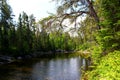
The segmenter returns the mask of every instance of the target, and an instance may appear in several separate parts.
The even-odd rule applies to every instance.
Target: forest
[[[20,13],[17,24],[16,22],[15,24],[13,20],[14,16],[12,13],[12,10],[10,6],[11,5],[8,5],[6,0],[3,0],[2,4],[1,5],[0,28],[0,50],[1,54],[8,55],[13,55],[28,54],[32,52],[41,51],[48,51],[65,50],[75,50],[73,49],[77,48],[78,44],[80,44],[79,39],[78,37],[73,37],[67,32],[63,31],[62,27],[61,29],[57,24],[55,24],[50,27],[48,26],[47,19],[51,18],[52,16],[47,17],[49,18],[44,18],[44,19],[38,22],[35,21],[35,19],[34,15],[32,15],[28,16],[25,12]],[[74,40],[75,38],[75,42]],[[47,25],[46,24],[47,22]]]
[[[13,14],[11,6],[8,4],[7,0],[1,0],[0,3],[0,55],[18,56],[23,55],[31,54],[37,52],[53,52],[53,53],[61,51],[65,52],[66,51],[79,51],[81,52],[88,51],[90,52],[89,56],[91,59],[91,64],[88,69],[84,74],[82,79],[85,80],[119,80],[120,78],[120,66],[119,68],[120,62],[120,0],[51,0],[57,3],[58,4],[57,8],[57,12],[56,14],[52,14],[49,16],[42,19],[37,22],[33,14],[29,15],[26,14],[26,12],[21,12],[19,15],[18,20],[16,23],[14,20],[14,14]],[[69,24],[71,25],[66,25],[65,22]],[[81,20],[81,17],[85,18]],[[73,27],[69,26],[73,25]],[[86,59],[89,57],[85,57]]]

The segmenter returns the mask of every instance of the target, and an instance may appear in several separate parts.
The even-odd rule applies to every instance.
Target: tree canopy
[[[77,19],[81,16],[88,15],[91,17],[93,17],[97,24],[97,28],[100,29],[99,20],[99,18],[96,11],[95,12],[94,2],[96,1],[92,0],[56,0],[57,4],[58,2],[57,15],[60,19],[61,17],[60,21],[61,19],[61,25],[63,21],[68,18],[71,19],[72,22],[75,22],[75,26],[76,24]]]

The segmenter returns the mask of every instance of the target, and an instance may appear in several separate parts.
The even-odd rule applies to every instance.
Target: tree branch
[[[101,28],[99,24],[100,20],[99,22],[99,18],[96,12],[95,13],[95,8],[94,10],[93,5],[91,1],[89,0],[85,0],[88,2],[89,6],[88,6],[90,11],[90,15],[94,17],[94,18],[97,23],[97,24],[98,29],[102,29]]]

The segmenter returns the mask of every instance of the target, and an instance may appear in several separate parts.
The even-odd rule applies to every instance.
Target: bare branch
[[[59,11],[61,12],[59,16],[58,14],[57,18],[61,19],[59,18],[62,18],[61,23],[60,23],[62,27],[62,21],[63,23],[64,19],[70,18],[77,19],[76,17],[78,17],[82,15],[83,14],[87,14],[94,18],[97,24],[97,28],[100,29],[99,20],[99,18],[96,12],[95,11],[94,7],[92,3],[93,0],[58,0],[64,3],[59,6],[62,6],[63,10],[62,11],[64,12]],[[70,13],[66,13],[69,12],[70,9],[71,11]],[[67,8],[66,6],[67,3]]]

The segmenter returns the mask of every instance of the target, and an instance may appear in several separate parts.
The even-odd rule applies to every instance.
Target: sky
[[[27,13],[29,15],[34,14],[34,15],[36,18],[36,20],[39,20],[45,17],[49,16],[48,12],[51,13],[55,13],[56,11],[56,7],[55,2],[51,2],[51,0],[8,0],[10,6],[12,7],[13,13],[15,15],[15,19],[18,19],[20,13],[24,12],[23,11]]]

